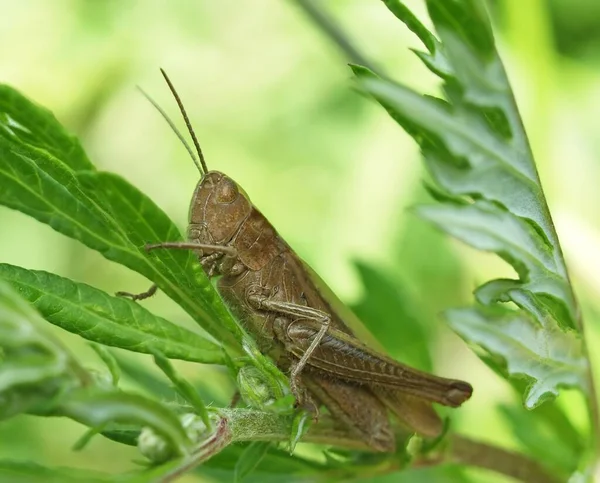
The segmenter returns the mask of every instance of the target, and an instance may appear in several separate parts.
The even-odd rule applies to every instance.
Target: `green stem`
[[[557,483],[564,480],[556,477],[547,472],[541,465],[521,454],[496,447],[486,443],[475,441],[459,435],[453,435],[450,439],[449,451],[447,455],[447,461],[488,470],[511,477],[519,481],[531,483]]]
[[[288,443],[290,439],[293,416],[260,411],[240,409],[219,409],[220,418],[215,427],[215,431],[204,441],[198,447],[189,458],[169,463],[152,471],[155,478],[148,480],[158,483],[170,482],[210,459],[230,444],[238,442],[263,441]],[[557,483],[561,480],[550,474],[536,462],[523,455],[458,435],[451,435],[449,439],[449,444],[443,451],[424,454],[415,457],[409,467],[435,466],[453,463],[489,470],[515,479],[524,483]],[[346,430],[327,417],[322,417],[318,424],[312,426],[302,440],[304,442],[331,446],[359,451],[370,451],[369,447]],[[391,454],[374,466],[347,467],[342,470],[334,470],[339,477],[364,477],[392,473],[407,468],[403,458],[396,454]],[[398,431],[397,438],[399,447],[405,447],[410,437],[406,432]]]
[[[294,0],[309,18],[324,32],[333,39],[335,44],[342,50],[347,58],[353,63],[367,67],[374,72],[379,72],[379,69],[371,63],[349,39],[337,24],[330,17],[325,11],[312,0]]]

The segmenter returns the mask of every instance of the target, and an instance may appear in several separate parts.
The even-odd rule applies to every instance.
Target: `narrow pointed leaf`
[[[239,347],[240,332],[191,253],[163,251],[159,254],[147,254],[142,247],[147,243],[182,240],[181,234],[175,225],[150,199],[118,176],[95,171],[74,139],[68,136],[51,114],[25,99],[17,92],[6,86],[0,87],[0,203],[29,215],[58,231],[83,243],[109,259],[127,266],[150,279],[179,304],[208,332],[231,347]],[[27,115],[12,119],[22,107]]]
[[[223,363],[222,348],[196,333],[178,326],[148,311],[139,304],[126,299],[109,295],[88,285],[76,282],[47,272],[28,270],[6,264],[0,264],[0,277],[6,280],[34,305],[37,309],[49,322],[94,342],[138,352],[150,353],[154,350],[158,350],[171,358],[207,363]]]
[[[47,152],[56,158],[61,159],[73,170],[90,170],[94,168],[77,139],[65,130],[50,111],[32,102],[17,91],[5,85],[0,85],[0,135],[14,139]]]

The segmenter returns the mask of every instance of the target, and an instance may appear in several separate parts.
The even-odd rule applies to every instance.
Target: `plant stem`
[[[205,462],[231,444],[237,442],[264,441],[288,443],[290,439],[293,416],[279,414],[271,412],[242,409],[219,409],[220,418],[215,426],[215,430],[206,440],[202,442],[190,457],[169,463],[151,471],[155,478],[147,480],[159,483],[165,483],[173,481],[180,476]],[[524,455],[470,439],[459,435],[451,435],[449,439],[449,445],[441,452],[436,451],[417,456],[408,466],[414,468],[428,466],[435,466],[452,463],[485,469],[513,478],[524,483],[556,483],[562,481],[550,474],[536,462]],[[361,451],[371,451],[365,443],[327,417],[323,417],[318,424],[312,426],[306,435],[302,438],[302,442],[320,444]],[[406,459],[396,454],[392,454],[374,467],[349,467],[344,469],[344,476],[363,477],[392,473],[404,469]],[[404,448],[411,435],[405,432],[399,431],[397,437],[399,448]]]
[[[490,470],[513,478],[519,481],[531,483],[557,483],[561,480],[552,475],[536,462],[521,454],[503,449],[486,443],[475,441],[459,435],[453,435],[450,439],[450,445],[447,460],[460,464]]]
[[[294,0],[304,12],[321,30],[325,32],[344,53],[350,62],[367,67],[374,72],[380,71],[359,51],[340,28],[321,7],[316,4],[311,0]]]

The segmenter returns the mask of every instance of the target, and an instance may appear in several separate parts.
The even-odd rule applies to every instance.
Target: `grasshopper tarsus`
[[[143,292],[137,294],[123,291],[119,291],[114,294],[119,297],[128,298],[134,301],[138,301],[146,299],[152,297],[156,293],[158,288],[156,284],[153,284],[147,291]]]

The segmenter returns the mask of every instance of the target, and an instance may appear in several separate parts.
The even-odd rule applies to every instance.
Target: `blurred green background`
[[[424,175],[415,143],[379,108],[353,91],[345,60],[290,0],[200,0],[183,2],[119,0],[4,0],[0,5],[0,79],[51,110],[79,138],[97,167],[118,173],[147,193],[184,229],[190,197],[199,175],[182,146],[152,106],[134,88],[140,84],[180,123],[176,107],[157,68],[164,67],[180,92],[201,142],[209,167],[226,172],[239,182],[292,247],[362,316],[381,319],[381,334],[395,332],[398,342],[393,352],[401,360],[473,383],[475,395],[463,408],[453,411],[456,427],[465,434],[513,448],[519,447],[495,406],[517,401],[507,384],[493,374],[437,317],[441,309],[470,303],[473,288],[492,277],[511,275],[510,268],[494,257],[474,251],[447,239],[411,214],[406,208],[428,199],[421,183]],[[498,0],[491,3],[499,44],[536,156],[538,166],[574,281],[584,308],[592,352],[597,347],[600,282],[600,121],[600,3],[596,0]],[[0,207],[0,261],[30,268],[48,270],[109,291],[143,291],[149,282],[22,214]],[[133,467],[137,451],[97,438],[79,455],[69,449],[84,429],[73,422],[20,417],[0,425],[0,457],[33,458],[42,464],[90,468],[117,473]],[[415,37],[376,0],[330,0],[321,4],[340,22],[360,49],[407,85],[436,93],[438,84],[407,47],[420,47]],[[209,401],[225,405],[234,388],[222,370],[180,363],[181,371],[202,384]],[[418,347],[402,347],[403,319],[416,320],[435,356],[431,358]],[[144,304],[175,322],[193,326],[182,311],[161,294]],[[567,392],[559,401],[580,425],[586,426],[580,398]],[[92,365],[100,366],[85,343],[69,335],[62,336],[73,351]],[[404,2],[427,20],[421,0]],[[219,481],[219,476],[203,475],[183,481]],[[469,472],[474,481],[496,481],[481,473]],[[147,358],[120,353],[128,359],[147,362]],[[376,481],[398,481],[396,476]]]

